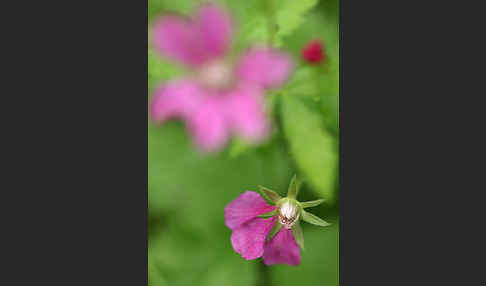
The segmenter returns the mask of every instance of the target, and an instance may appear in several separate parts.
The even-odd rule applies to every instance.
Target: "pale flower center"
[[[294,225],[297,220],[299,216],[299,210],[297,206],[287,201],[280,205],[278,218],[280,223],[287,229],[289,229]]]
[[[216,89],[222,89],[230,86],[233,80],[232,69],[230,65],[223,61],[219,60],[217,61],[213,61],[206,64],[199,68],[197,75],[199,81],[205,86],[209,88]]]

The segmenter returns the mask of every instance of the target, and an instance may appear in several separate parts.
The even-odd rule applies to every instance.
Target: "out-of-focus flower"
[[[324,52],[323,51],[323,45],[321,41],[317,40],[313,40],[306,45],[302,51],[302,58],[307,62],[311,64],[316,64],[320,63],[325,60],[326,56]]]
[[[287,197],[281,198],[276,192],[260,186],[260,190],[274,205],[269,205],[257,192],[247,191],[228,204],[225,209],[225,223],[232,230],[231,241],[234,250],[244,258],[250,260],[262,257],[265,265],[279,264],[300,265],[300,254],[299,245],[304,249],[304,241],[302,231],[299,223],[301,219],[314,225],[325,226],[330,225],[321,219],[305,211],[304,208],[320,205],[325,200],[319,200],[299,203],[296,199],[300,185],[295,176],[290,184]]]
[[[294,65],[288,56],[274,49],[263,47],[255,47],[245,52],[235,64],[226,57],[231,42],[233,26],[230,16],[218,6],[208,3],[200,6],[192,20],[178,15],[166,14],[156,21],[153,27],[153,46],[161,54],[186,66],[191,71],[184,77],[161,85],[153,95],[150,108],[151,120],[161,123],[170,118],[177,117],[185,121],[197,145],[206,152],[221,148],[232,135],[236,134],[251,142],[257,142],[267,135],[269,128],[262,97],[265,89],[280,86],[288,77]]]

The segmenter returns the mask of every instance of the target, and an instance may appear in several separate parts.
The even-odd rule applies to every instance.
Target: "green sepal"
[[[299,221],[298,221],[292,226],[291,230],[294,237],[298,245],[304,250],[304,241],[303,232]]]
[[[301,215],[303,220],[311,224],[317,225],[320,226],[329,226],[330,224],[318,217],[310,213],[303,210],[302,209]]]
[[[294,175],[290,183],[288,190],[287,197],[292,199],[296,199],[300,189],[301,181],[297,179],[297,177],[298,176]]]
[[[271,239],[279,232],[283,225],[278,222],[276,222],[273,227],[269,233],[267,237],[267,240],[270,240]]]
[[[260,185],[258,186],[259,190],[266,199],[275,204],[276,203],[282,198],[279,194],[274,191]]]
[[[277,209],[273,210],[273,211],[258,215],[259,218],[267,218],[275,216],[278,214]]]
[[[304,202],[300,202],[301,207],[304,208],[312,207],[317,206],[324,202],[326,200],[322,199],[318,199],[320,200],[316,200]]]

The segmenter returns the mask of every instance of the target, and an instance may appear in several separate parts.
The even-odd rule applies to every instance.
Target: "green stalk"
[[[266,16],[267,21],[268,37],[268,43],[269,47],[273,46],[275,40],[276,34],[278,28],[275,15],[275,11],[273,3],[273,0],[263,0],[264,9]]]

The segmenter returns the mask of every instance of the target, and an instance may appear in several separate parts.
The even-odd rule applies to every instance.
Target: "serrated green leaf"
[[[316,200],[304,202],[300,202],[301,207],[303,208],[307,208],[317,206],[324,202],[326,200],[322,199],[318,199],[320,200]]]
[[[260,192],[262,193],[264,197],[268,200],[273,203],[277,203],[282,197],[277,193],[276,192],[265,187],[259,185],[258,187]]]
[[[287,196],[288,197],[292,199],[296,199],[300,189],[301,181],[297,179],[297,177],[298,176],[294,175],[291,180],[290,184],[289,185]]]
[[[239,24],[239,33],[236,39],[237,45],[240,49],[252,44],[267,44],[270,38],[273,40],[273,45],[280,47],[282,44],[282,38],[291,34],[304,22],[306,12],[316,5],[319,0],[261,0],[233,1],[225,1],[235,15]]]
[[[305,66],[296,70],[294,74],[287,85],[287,93],[297,93],[302,96],[313,97],[317,97],[318,91],[318,87],[316,83],[316,77],[315,72],[313,67],[309,66]]]
[[[301,215],[303,220],[311,224],[317,225],[320,226],[328,226],[332,224],[330,224],[320,218],[316,216],[311,213],[302,210]]]
[[[292,226],[291,230],[294,237],[299,246],[304,250],[304,241],[303,232],[299,221],[298,221]]]
[[[270,240],[271,239],[279,232],[283,225],[278,222],[275,222],[274,226],[273,227],[269,233],[267,237],[267,240]]]
[[[286,138],[289,143],[290,150],[302,176],[306,177],[306,182],[317,191],[328,201],[334,202],[335,198],[334,188],[335,172],[337,169],[337,152],[335,143],[332,137],[323,126],[322,118],[316,113],[312,111],[298,98],[292,94],[285,94],[282,98],[282,110],[281,114],[284,133]]]
[[[301,25],[304,20],[305,13],[312,8],[318,3],[318,0],[301,0],[297,1],[293,0],[276,1],[274,0],[275,6],[277,10],[276,21],[277,21],[278,29],[277,36],[280,38],[290,35],[293,31]]]

